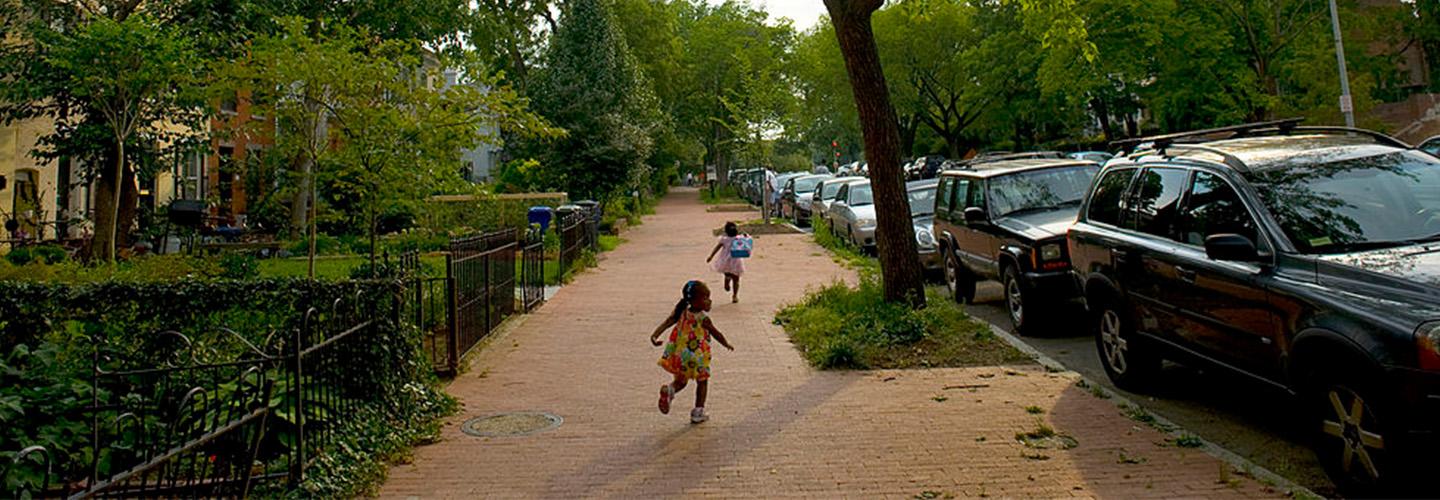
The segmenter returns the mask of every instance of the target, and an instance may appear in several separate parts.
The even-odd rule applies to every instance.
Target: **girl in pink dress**
[[[738,303],[738,294],[740,287],[740,279],[745,270],[744,259],[731,257],[730,253],[731,243],[740,235],[737,225],[733,222],[727,222],[724,228],[724,233],[719,240],[707,259],[707,263],[713,262],[712,266],[715,271],[723,274],[725,278],[724,289],[732,292],[732,303]],[[715,259],[718,252],[719,258]]]

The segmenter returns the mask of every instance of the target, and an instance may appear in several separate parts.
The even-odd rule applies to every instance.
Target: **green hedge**
[[[355,496],[378,481],[385,457],[435,431],[434,421],[454,408],[454,403],[435,388],[431,366],[422,350],[419,331],[388,314],[399,285],[392,282],[328,282],[293,279],[272,279],[255,281],[107,282],[81,284],[0,282],[0,392],[0,464],[8,465],[15,452],[29,445],[43,445],[51,451],[56,477],[67,479],[82,476],[93,452],[89,449],[87,407],[91,399],[90,371],[95,353],[128,366],[157,366],[175,345],[157,333],[175,330],[190,337],[198,362],[210,363],[252,358],[246,345],[218,329],[229,327],[248,342],[274,353],[300,326],[309,307],[329,311],[338,299],[347,305],[357,302],[381,321],[362,351],[352,354],[351,362],[366,367],[352,383],[364,385],[367,411],[346,425],[393,430],[387,440],[365,433],[341,433],[326,451],[344,459],[318,466],[298,492],[273,491],[269,493],[308,496]],[[0,494],[33,488],[41,476],[38,468],[21,466],[0,484]],[[267,428],[267,445],[272,453],[287,442],[281,434],[292,430],[282,410]]]

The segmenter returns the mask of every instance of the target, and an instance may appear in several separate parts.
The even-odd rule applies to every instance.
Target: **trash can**
[[[599,203],[592,200],[583,200],[575,202],[575,204],[583,209],[588,211],[595,222],[598,223],[602,220],[602,215],[600,212]]]
[[[555,212],[557,231],[561,229],[563,220],[571,214],[583,210],[580,206],[573,204],[565,204],[567,205],[562,205],[556,208]]]
[[[528,209],[527,218],[528,222],[533,225],[539,224],[542,234],[548,231],[548,227],[553,217],[552,209],[547,206],[533,206]]]

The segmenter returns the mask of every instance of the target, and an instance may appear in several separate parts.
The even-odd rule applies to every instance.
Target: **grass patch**
[[[1045,413],[1044,409],[1034,405],[1025,407],[1025,411],[1030,414],[1037,415]]]
[[[1179,447],[1186,448],[1200,448],[1204,446],[1204,442],[1197,436],[1186,433],[1174,440],[1174,444]]]
[[[1157,430],[1165,433],[1172,432],[1176,429],[1172,426],[1162,423],[1146,410],[1137,406],[1122,403],[1121,408],[1122,414],[1134,421],[1144,424]]]
[[[609,252],[615,250],[619,245],[628,241],[618,236],[601,234],[598,241],[601,252]]]
[[[819,217],[814,217],[811,222],[815,242],[830,251],[839,263],[862,273],[879,273],[878,261],[864,254],[846,240],[833,235],[827,222]]]
[[[862,277],[860,285],[854,288],[838,282],[813,291],[799,303],[784,308],[775,316],[808,362],[821,369],[872,369],[983,366],[1029,361],[1028,357],[996,337],[987,326],[972,319],[955,303],[945,298],[938,288],[928,290],[929,307],[919,310],[884,301],[881,286],[873,277]]]

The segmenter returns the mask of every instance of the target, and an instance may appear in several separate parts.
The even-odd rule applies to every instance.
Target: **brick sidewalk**
[[[1076,387],[1073,374],[1051,374],[1033,366],[870,372],[817,372],[807,367],[772,318],[775,308],[801,297],[806,287],[850,276],[805,236],[758,236],[738,305],[720,300],[720,280],[703,261],[715,242],[710,232],[727,220],[756,215],[707,213],[693,191],[675,191],[645,223],[623,237],[630,240],[473,360],[469,371],[448,388],[465,406],[447,425],[440,443],[416,449],[412,464],[393,467],[380,496],[390,498],[721,496],[725,497],[911,497],[928,494],[963,497],[1277,497],[1280,493],[1244,476],[1201,451],[1166,445],[1163,434],[1125,418],[1113,404]],[[712,420],[699,426],[687,423],[694,387],[680,393],[670,416],[655,410],[656,391],[669,377],[654,364],[660,350],[648,345],[648,334],[678,300],[680,286],[690,278],[704,278],[718,294],[712,318],[736,347],[734,353],[717,348],[707,410]],[[550,411],[566,419],[559,429],[527,437],[478,439],[459,432],[459,423],[471,417],[521,410]],[[1079,442],[1071,450],[1031,449],[1016,441],[1017,433],[1035,431],[1041,423]],[[1039,416],[1026,411],[1029,405],[1045,410]],[[976,388],[944,389],[956,385],[982,385]]]

